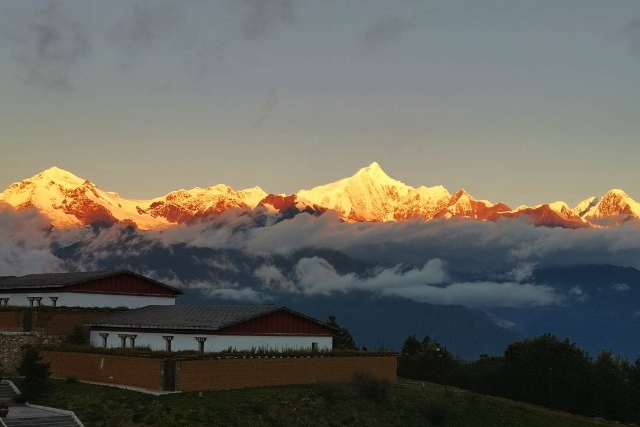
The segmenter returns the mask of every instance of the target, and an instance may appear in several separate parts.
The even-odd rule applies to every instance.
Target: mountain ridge
[[[537,226],[573,228],[615,226],[631,219],[640,218],[640,205],[621,189],[612,189],[601,198],[589,197],[571,209],[566,202],[560,201],[533,206],[523,206],[513,209],[501,202],[495,203],[485,200],[477,200],[462,188],[453,195],[442,185],[430,187],[422,186],[414,188],[388,176],[376,161],[368,166],[360,169],[353,176],[292,194],[269,194],[258,186],[238,191],[224,184],[172,191],[162,196],[145,200],[126,199],[111,191],[104,191],[90,181],[54,166],[31,177],[12,184],[0,194],[0,202],[5,202],[18,211],[34,208],[50,220],[54,226],[63,227],[86,226],[97,222],[108,225],[118,222],[127,222],[141,229],[164,229],[180,224],[201,220],[234,209],[245,211],[263,208],[277,220],[303,212],[314,214],[333,211],[344,220],[350,222],[375,222],[420,220],[425,221],[464,218],[482,221],[496,221],[508,218],[522,218]]]

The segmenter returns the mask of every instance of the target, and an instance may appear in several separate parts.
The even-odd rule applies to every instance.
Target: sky
[[[178,189],[224,183],[238,189],[259,185],[268,192],[291,193],[347,177],[376,160],[390,176],[413,186],[443,185],[453,193],[463,187],[477,198],[504,202],[513,207],[563,200],[571,204],[618,187],[640,200],[636,163],[640,155],[640,3],[636,0],[534,0],[392,0],[217,0],[142,1],[118,0],[9,0],[0,5],[0,189],[55,165],[128,198],[153,198]]]

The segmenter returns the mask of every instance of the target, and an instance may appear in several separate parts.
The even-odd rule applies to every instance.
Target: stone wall
[[[46,340],[42,335],[34,333],[10,332],[4,332],[0,331],[0,367],[7,375],[15,375],[22,356],[22,350],[25,345],[37,345],[42,343]]]
[[[0,312],[0,366],[8,375],[14,375],[22,355],[22,350],[25,345],[40,345],[64,341],[76,326],[84,325],[88,320],[98,317],[104,317],[115,312],[111,309],[61,308],[36,308],[32,309],[17,307],[1,307]]]

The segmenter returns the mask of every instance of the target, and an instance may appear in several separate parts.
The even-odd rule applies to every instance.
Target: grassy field
[[[157,397],[121,389],[87,384],[56,381],[53,391],[45,398],[39,399],[36,403],[74,411],[87,427],[111,426],[115,427],[128,426],[312,426],[422,426],[491,427],[500,426],[563,427],[612,426],[616,424],[553,411],[534,406],[435,385],[406,380],[399,380],[386,390],[377,388],[369,389],[350,384],[343,385],[328,383],[305,386],[262,388],[207,392],[200,398],[197,393],[181,393]]]

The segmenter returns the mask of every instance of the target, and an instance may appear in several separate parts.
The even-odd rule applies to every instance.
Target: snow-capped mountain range
[[[557,226],[569,228],[613,226],[632,219],[640,218],[640,205],[622,190],[616,189],[607,192],[602,198],[590,197],[571,209],[565,202],[556,202],[529,207],[523,206],[513,209],[503,203],[494,203],[484,200],[477,200],[464,190],[451,194],[442,186],[414,188],[389,177],[375,161],[351,177],[290,195],[268,194],[259,187],[236,191],[223,183],[212,187],[176,191],[150,200],[133,200],[120,197],[118,193],[104,191],[91,182],[59,168],[53,167],[22,181],[13,184],[0,194],[0,201],[8,204],[18,211],[34,208],[49,219],[54,226],[63,227],[129,222],[141,229],[162,229],[219,214],[231,209],[250,211],[260,208],[276,218],[301,212],[316,214],[333,210],[343,219],[350,222],[379,221],[434,220],[460,217],[483,221],[496,221],[502,218],[523,217],[537,226]]]

